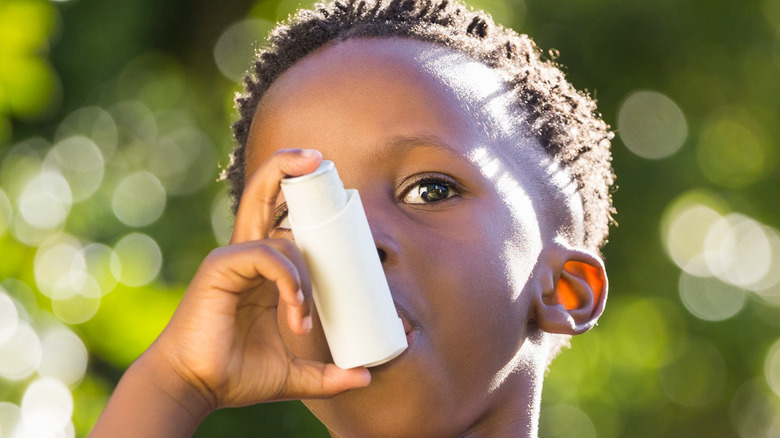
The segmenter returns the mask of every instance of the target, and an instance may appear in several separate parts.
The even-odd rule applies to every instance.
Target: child
[[[553,63],[541,61],[534,42],[453,1],[395,0],[388,3],[338,2],[303,11],[272,33],[270,46],[260,53],[237,104],[241,118],[233,125],[238,144],[227,176],[232,185],[237,211],[231,245],[214,250],[201,265],[172,320],[157,340],[126,372],[94,430],[94,436],[190,436],[207,413],[219,408],[286,399],[301,399],[335,436],[536,436],[544,370],[570,336],[593,328],[604,308],[607,289],[605,270],[597,252],[606,237],[612,209],[609,191],[612,181],[608,126],[598,117],[593,100],[573,89]],[[306,267],[287,227],[279,180],[312,172],[323,158],[334,161],[346,187],[358,189],[409,345],[403,355],[379,367],[343,370],[333,365],[312,301]]]

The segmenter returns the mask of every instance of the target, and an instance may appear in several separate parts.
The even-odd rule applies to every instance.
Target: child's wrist
[[[163,354],[158,354],[157,349],[153,346],[135,361],[132,367],[138,367],[140,372],[168,398],[182,409],[188,415],[199,424],[206,416],[217,408],[216,400],[208,388],[197,388],[197,383],[187,379],[180,369],[176,365],[174,360]]]
[[[90,435],[95,438],[102,437],[189,437],[194,433],[203,419],[213,410],[207,398],[194,387],[186,382],[164,358],[158,355],[151,348],[130,366],[123,376]]]

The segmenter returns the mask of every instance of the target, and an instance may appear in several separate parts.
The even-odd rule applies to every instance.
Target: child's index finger
[[[277,151],[257,169],[246,184],[239,205],[230,244],[262,239],[267,237],[274,210],[277,197],[280,191],[280,183],[283,178],[289,176],[300,176],[315,171],[322,160],[322,156],[319,151],[311,149],[287,149]]]

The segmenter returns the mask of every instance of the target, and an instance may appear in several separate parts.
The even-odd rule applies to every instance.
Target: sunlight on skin
[[[523,215],[534,215],[535,209],[526,189],[536,191],[542,189],[537,182],[531,186],[534,180],[541,181],[542,175],[528,175],[525,181],[518,181],[518,169],[505,163],[509,162],[507,155],[512,154],[522,155],[530,161],[538,161],[544,153],[536,140],[530,137],[522,113],[512,108],[513,100],[507,85],[508,79],[507,75],[461,53],[454,53],[442,48],[434,48],[417,55],[427,72],[444,83],[460,98],[454,101],[466,114],[477,113],[477,122],[483,129],[487,142],[502,142],[502,148],[478,146],[468,152],[467,157],[492,184],[503,200],[509,212],[515,218],[513,235],[508,236],[502,260],[509,271],[514,285],[513,301],[518,298],[531,273],[532,264],[510,264],[506,261],[538,257],[542,249],[541,233],[536,217],[523,219]],[[456,64],[459,68],[448,68]]]
[[[501,259],[513,286],[512,302],[520,299],[536,264],[510,263],[528,257],[538,261],[543,252],[543,232],[549,242],[559,235],[570,243],[583,241],[582,223],[571,223],[584,216],[582,202],[571,176],[543,150],[538,140],[529,133],[524,112],[513,107],[514,102],[507,88],[507,77],[479,62],[461,60],[463,67],[456,69],[434,66],[428,71],[469,99],[458,101],[464,111],[471,112],[476,108],[479,115],[477,123],[482,126],[487,141],[502,143],[502,148],[475,147],[468,154],[468,159],[475,164],[485,178],[490,181],[514,219],[512,235],[507,237]],[[540,375],[544,373],[543,365],[526,359],[546,354],[548,346],[537,342],[524,342],[512,359],[497,371],[491,382],[489,392],[495,392],[515,372]],[[539,212],[545,209],[554,213],[546,218],[556,218],[555,223],[539,224]],[[465,57],[459,53],[445,56],[427,58],[445,64],[442,57],[452,62]],[[530,413],[530,419],[538,418],[538,407],[529,407]],[[521,166],[518,162],[536,162],[538,166]],[[542,385],[538,384],[529,390],[541,393]],[[528,173],[529,168],[542,170]],[[517,155],[523,156],[519,161]]]
[[[519,299],[532,274],[533,266],[508,263],[512,260],[517,260],[528,254],[533,254],[537,259],[541,256],[543,248],[542,235],[538,221],[534,220],[523,220],[521,215],[535,213],[534,204],[515,176],[518,173],[508,169],[500,159],[489,152],[487,148],[476,148],[469,157],[479,168],[485,177],[492,181],[504,200],[507,208],[515,218],[516,230],[511,238],[507,240],[502,257],[505,267],[509,272],[509,277],[514,285],[513,301]],[[490,387],[490,392],[497,390],[511,374],[518,371],[532,375],[540,375],[544,373],[543,363],[530,361],[526,359],[546,354],[549,346],[535,342],[524,342],[514,357],[499,370],[493,378]],[[562,194],[569,199],[570,211],[581,212],[582,207],[576,192],[576,188],[567,173],[551,160],[544,157],[540,161],[549,163],[545,168],[559,191],[552,196],[558,197]],[[556,226],[548,228],[547,232],[560,230],[566,216],[564,214]],[[548,193],[554,190],[535,183],[532,188]],[[540,394],[543,385],[537,384],[531,390]],[[538,412],[534,412],[529,418],[538,418]],[[542,153],[537,147],[529,150]]]
[[[577,228],[567,224],[571,219],[583,216],[583,206],[575,184],[568,173],[543,150],[538,140],[529,132],[525,112],[515,107],[516,103],[508,88],[509,77],[504,73],[472,59],[461,53],[452,53],[443,48],[433,48],[416,55],[427,73],[439,79],[462,98],[452,102],[467,114],[476,113],[478,123],[483,129],[487,141],[496,141],[503,144],[500,148],[477,146],[467,154],[469,160],[475,164],[486,179],[490,180],[503,199],[508,210],[515,218],[515,225],[525,224],[526,229],[518,229],[508,238],[503,261],[515,260],[519,252],[538,257],[542,250],[542,233],[537,220],[523,220],[522,215],[555,207],[554,216],[560,220],[548,227],[550,233],[563,233],[569,242],[577,241],[585,236],[571,234]],[[517,272],[516,265],[508,265],[516,288],[513,300],[518,298],[531,272]],[[529,172],[517,162],[537,162],[542,172]],[[532,202],[530,194],[536,194],[537,206]],[[459,68],[448,68],[457,64]]]
[[[468,159],[475,164],[485,178],[490,181],[514,219],[512,234],[508,236],[501,257],[502,263],[513,285],[512,302],[519,299],[535,267],[536,263],[510,263],[527,258],[538,260],[543,250],[542,231],[537,217],[527,217],[546,209],[555,212],[556,223],[548,223],[544,231],[552,242],[553,235],[562,233],[569,242],[585,237],[572,231],[580,228],[568,223],[576,217],[583,217],[582,203],[570,175],[544,151],[538,141],[528,131],[525,114],[512,106],[514,102],[507,88],[507,78],[497,71],[457,53],[436,56],[429,56],[424,59],[430,73],[467,98],[455,102],[466,112],[478,112],[477,123],[482,127],[486,142],[499,142],[505,147],[497,148],[478,146],[467,153]],[[494,393],[513,372],[542,375],[545,371],[538,365],[524,359],[541,355],[547,346],[526,341],[513,357],[493,377],[489,391]],[[518,162],[537,162],[538,166],[520,166]],[[461,67],[456,69],[442,67],[457,62]],[[541,392],[542,386],[536,385],[530,391]],[[543,170],[528,174],[528,168]],[[535,205],[529,195],[533,195],[539,205]],[[538,418],[538,411],[529,417]],[[519,161],[517,155],[523,155]]]
[[[513,238],[507,241],[504,252],[503,260],[515,260],[521,253],[532,254],[538,257],[542,250],[541,234],[537,221],[524,221],[517,216],[535,211],[530,199],[522,187],[502,163],[485,148],[480,147],[474,150],[469,157],[480,169],[485,177],[494,182],[495,188],[501,195],[507,207],[512,213],[515,218],[515,225],[526,224],[526,229],[519,229],[515,231]],[[516,300],[520,295],[531,273],[531,266],[506,265],[511,272],[511,277],[515,286],[512,301]]]

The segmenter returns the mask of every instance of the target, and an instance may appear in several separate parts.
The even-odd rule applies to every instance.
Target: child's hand
[[[282,177],[287,175],[296,176],[310,173],[316,169],[322,158],[318,151],[287,150],[275,153],[260,167],[247,184],[237,216],[230,245],[213,251],[201,265],[174,317],[153,349],[185,380],[206,396],[214,407],[238,406],[280,399],[323,397],[331,396],[351,388],[365,386],[370,382],[370,375],[366,369],[343,370],[333,365],[296,358],[289,352],[279,333],[277,318],[277,304],[282,299],[287,305],[286,323],[295,334],[306,334],[311,328],[311,288],[306,268],[300,253],[292,241],[283,239],[269,239],[268,234]]]
[[[311,328],[311,285],[300,253],[292,241],[267,238],[282,177],[287,175],[296,176],[315,171],[322,159],[317,151],[286,150],[275,153],[258,169],[246,186],[237,216],[230,246],[213,250],[199,268],[173,318],[158,339],[133,365],[124,376],[96,427],[96,435],[110,431],[111,437],[121,430],[129,436],[151,436],[144,433],[166,436],[190,433],[208,412],[221,407],[240,406],[275,400],[326,397],[370,384],[371,376],[366,368],[343,370],[334,365],[297,358],[287,349],[278,329],[277,307],[281,299],[287,306],[286,322],[294,334],[306,334]]]

